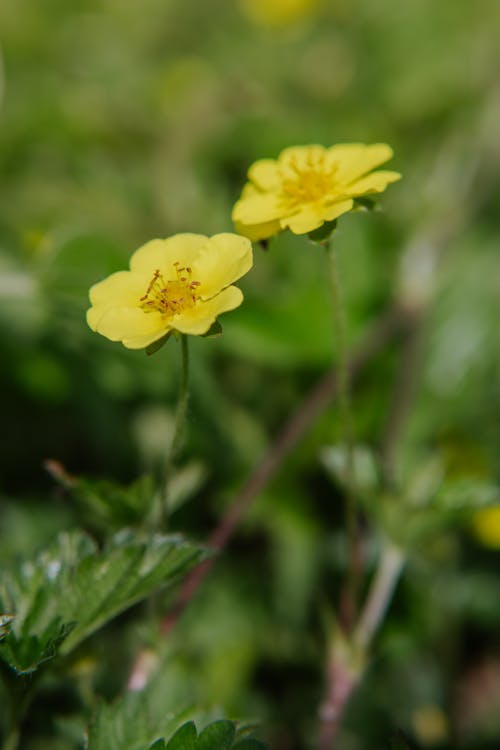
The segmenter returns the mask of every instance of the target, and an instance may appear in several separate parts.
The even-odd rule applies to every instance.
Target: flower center
[[[335,185],[335,174],[337,170],[337,165],[327,164],[323,153],[316,153],[311,150],[307,155],[305,162],[299,164],[296,157],[291,157],[287,165],[282,171],[281,177],[282,181],[281,186],[283,202],[288,206],[295,206],[305,203],[317,201],[331,193]]]
[[[180,267],[180,262],[174,262],[176,278],[166,280],[160,270],[156,270],[144,296],[140,298],[140,307],[146,312],[156,311],[170,317],[193,307],[199,298],[195,291],[201,282],[191,280],[191,267]]]

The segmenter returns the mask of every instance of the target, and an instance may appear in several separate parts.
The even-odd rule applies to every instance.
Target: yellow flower
[[[243,237],[224,232],[210,238],[199,234],[179,234],[166,239],[155,239],[140,247],[130,258],[130,271],[121,271],[113,274],[90,289],[91,308],[87,311],[87,322],[91,329],[114,341],[121,341],[127,348],[138,349],[147,347],[170,332],[175,331],[186,334],[201,335],[207,333],[219,314],[237,308],[243,300],[242,291],[231,284],[250,270],[253,264],[251,243]]]
[[[475,512],[472,517],[472,529],[477,539],[486,547],[494,549],[500,549],[500,506],[492,506]]]
[[[274,27],[281,27],[299,21],[312,13],[318,6],[319,0],[240,0],[240,4],[242,11],[251,21],[263,26]]]
[[[284,150],[276,160],[264,159],[256,161],[248,171],[249,182],[244,187],[241,198],[234,206],[233,219],[237,231],[254,241],[267,238],[287,228],[296,234],[306,234],[333,220],[354,208],[356,199],[382,192],[391,183],[400,179],[401,175],[397,171],[371,171],[392,157],[393,150],[386,144],[367,145],[358,143],[337,144],[328,148],[318,145],[291,147]]]

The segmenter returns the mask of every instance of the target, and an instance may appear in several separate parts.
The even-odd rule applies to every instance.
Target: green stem
[[[354,457],[354,443],[351,410],[349,382],[349,366],[346,342],[346,322],[341,283],[339,278],[337,256],[331,239],[327,247],[329,267],[329,277],[332,301],[337,349],[337,359],[339,390],[339,403],[341,419],[342,435],[346,449],[345,477],[346,481],[346,520],[350,559],[348,575],[342,603],[342,618],[348,630],[353,624],[356,612],[360,573],[359,537],[356,510],[356,487]]]
[[[168,515],[169,487],[171,479],[173,464],[181,446],[186,418],[189,395],[189,355],[187,335],[181,334],[180,338],[181,348],[181,376],[178,400],[172,440],[165,463],[164,474],[162,485],[161,500],[161,513],[162,527],[166,526]]]

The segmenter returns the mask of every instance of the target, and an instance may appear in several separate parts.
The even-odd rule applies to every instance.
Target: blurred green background
[[[399,729],[418,747],[497,749],[500,736],[500,555],[472,534],[468,519],[484,488],[497,485],[500,473],[499,299],[500,93],[498,38],[499,1],[368,0],[289,3],[284,0],[85,0],[2,0],[0,7],[0,392],[2,421],[0,561],[4,567],[35,553],[61,529],[82,525],[100,538],[114,525],[59,488],[43,467],[44,460],[57,459],[73,474],[107,478],[124,485],[157,466],[171,430],[179,376],[179,346],[172,341],[151,359],[94,335],[85,324],[89,285],[127,264],[131,252],[151,238],[188,230],[208,234],[231,230],[230,214],[251,163],[293,144],[361,141],[391,143],[403,179],[383,196],[381,212],[342,217],[336,237],[348,311],[349,340],[353,344],[395,298],[426,303],[416,398],[396,458],[401,496],[421,497],[415,487],[430,486],[424,533],[411,530],[412,507],[400,509],[385,530],[409,549],[409,563],[366,679],[350,705],[342,739],[345,750],[385,748]],[[183,694],[210,711],[263,721],[262,735],[278,750],[312,747],[322,689],[323,635],[320,616],[325,601],[334,601],[345,564],[340,484],[325,468],[325,448],[339,440],[338,415],[333,407],[315,425],[256,504],[184,619],[169,662]],[[244,306],[222,318],[223,337],[193,340],[190,412],[171,527],[203,540],[285,419],[336,356],[323,252],[305,240],[283,234],[265,251],[256,246],[254,269],[240,284],[246,295]],[[84,690],[79,670],[64,684],[69,698],[61,702],[61,682],[49,683],[27,722],[25,750],[80,748],[77,732],[96,696],[114,697],[121,689],[137,647],[147,641],[159,646],[140,608],[94,637],[84,656],[93,665]],[[383,438],[402,347],[394,342],[368,365],[354,391],[357,439],[375,453]],[[471,488],[456,513],[434,507],[432,491],[465,478]],[[387,522],[375,499],[366,512],[368,566],[372,565],[379,537],[370,530]]]

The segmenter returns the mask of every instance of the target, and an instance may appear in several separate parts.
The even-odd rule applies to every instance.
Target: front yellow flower
[[[251,243],[247,238],[224,232],[210,238],[200,234],[179,234],[166,239],[154,239],[138,249],[130,258],[130,271],[121,271],[113,274],[90,289],[91,308],[87,311],[87,322],[91,329],[114,341],[121,341],[125,347],[132,349],[146,348],[170,332],[197,335],[206,334],[220,314],[238,307],[244,298],[241,290],[231,284],[250,270],[253,264]]]
[[[354,208],[356,199],[383,192],[389,184],[400,179],[402,175],[393,171],[371,171],[394,156],[392,150],[387,144],[374,144],[348,143],[335,145],[328,148],[318,145],[291,147],[282,151],[277,160],[265,159],[256,161],[248,171],[249,182],[245,185],[240,200],[235,204],[232,217],[237,231],[254,241],[268,238],[287,228],[296,234],[307,234]]]

